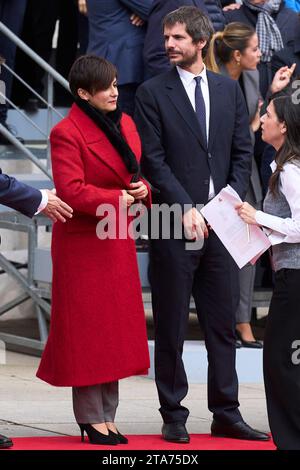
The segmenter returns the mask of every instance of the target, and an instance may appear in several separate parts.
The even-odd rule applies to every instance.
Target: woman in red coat
[[[119,433],[114,423],[118,400],[118,379],[146,373],[149,366],[149,357],[144,313],[134,239],[129,236],[119,235],[120,214],[129,226],[132,219],[127,218],[128,207],[138,200],[150,205],[150,196],[147,184],[139,178],[140,141],[135,125],[129,116],[121,113],[117,106],[117,96],[116,69],[111,63],[99,57],[87,55],[76,60],[71,69],[69,78],[71,90],[75,100],[68,116],[55,126],[50,135],[53,175],[57,192],[74,210],[73,218],[64,224],[57,224],[53,227],[52,248],[53,274],[51,323],[49,336],[37,374],[39,378],[55,386],[71,386],[73,390],[73,407],[76,420],[80,427],[82,438],[86,430],[91,443],[108,444],[126,443],[127,439]],[[114,232],[106,237],[99,232],[100,222],[109,210],[109,222],[114,224]]]

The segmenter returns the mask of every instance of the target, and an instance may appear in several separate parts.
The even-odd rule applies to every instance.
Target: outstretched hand
[[[296,67],[296,63],[295,63],[289,68],[288,66],[281,67],[275,74],[270,88],[272,93],[276,93],[280,91],[286,87],[289,83],[292,76]]]
[[[51,190],[44,190],[47,192],[48,200],[47,207],[46,205],[45,209],[41,212],[48,217],[54,222],[58,221],[65,222],[67,218],[72,218],[73,209],[66,203],[56,196],[56,189]]]

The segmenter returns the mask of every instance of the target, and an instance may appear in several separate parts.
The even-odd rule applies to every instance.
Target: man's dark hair
[[[195,44],[202,40],[208,41],[203,50],[202,52],[204,56],[207,50],[214,31],[212,24],[210,20],[206,14],[202,12],[199,8],[191,6],[183,6],[171,12],[166,15],[163,21],[163,28],[167,27],[171,27],[178,23],[185,25],[186,31],[191,37]]]
[[[92,95],[100,91],[108,89],[111,84],[117,76],[117,70],[115,66],[104,58],[93,55],[83,55],[77,59],[72,66],[68,77],[70,89],[74,97],[78,96],[77,90],[81,88],[87,91]]]

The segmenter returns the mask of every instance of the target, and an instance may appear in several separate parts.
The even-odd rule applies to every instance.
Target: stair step
[[[0,159],[15,160],[25,160],[23,159],[27,157],[26,156],[22,151],[16,148],[12,145],[6,145],[8,146],[1,145],[0,148]],[[39,159],[47,159],[47,153],[46,142],[44,142],[44,146],[40,145],[39,147],[35,147],[31,145],[26,145],[27,148]]]
[[[40,109],[36,112],[32,113],[27,113],[23,110],[20,110],[31,119],[41,130],[41,132],[37,129],[21,115],[18,111],[14,109],[10,109],[8,112],[8,118],[7,120],[8,124],[13,126],[16,130],[18,135],[23,138],[26,142],[30,143],[39,142],[43,142],[46,140],[48,115],[48,109]],[[52,115],[52,121],[51,128],[61,120],[60,116],[53,112]],[[69,112],[69,108],[56,108],[59,113],[64,116]]]

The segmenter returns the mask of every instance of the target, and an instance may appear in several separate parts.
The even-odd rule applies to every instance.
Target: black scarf
[[[110,142],[120,155],[129,172],[134,175],[131,181],[138,181],[139,177],[139,165],[133,152],[121,133],[120,124],[122,113],[119,108],[112,112],[105,114],[98,110],[87,102],[78,97],[79,98],[75,98],[75,102],[84,113],[102,130]]]

